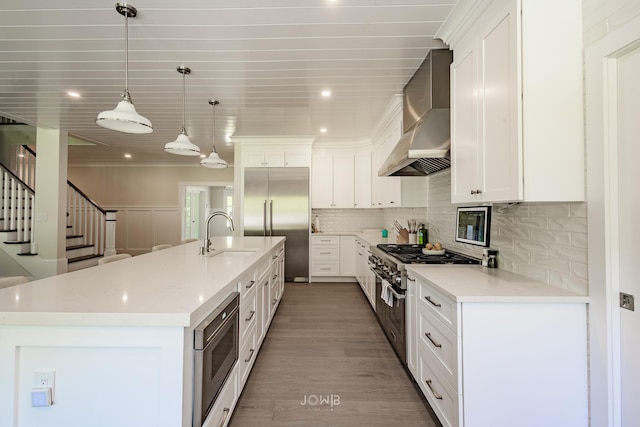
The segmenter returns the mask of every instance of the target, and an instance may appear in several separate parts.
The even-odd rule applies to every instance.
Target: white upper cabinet
[[[242,146],[241,167],[311,167],[311,139],[297,138],[241,137],[236,137],[233,142]]]
[[[356,150],[354,162],[354,208],[371,208],[372,202],[372,177],[371,172],[372,160],[370,147],[367,147]]]
[[[451,67],[452,149],[452,203],[523,201],[584,201],[584,165],[581,0],[498,0],[483,2],[461,0],[437,35],[454,50],[454,61]]]
[[[312,193],[311,197],[312,201],[312,208],[354,208],[354,155],[353,151],[337,151],[332,154],[324,151],[314,152],[312,162],[312,181],[311,185]]]

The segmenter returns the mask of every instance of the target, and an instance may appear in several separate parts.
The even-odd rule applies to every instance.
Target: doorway
[[[640,390],[640,334],[640,302],[633,308],[621,298],[622,294],[640,298],[640,267],[636,259],[640,249],[640,225],[634,215],[640,207],[640,194],[637,189],[640,173],[637,164],[640,148],[637,142],[640,126],[637,116],[640,109],[640,84],[637,77],[640,73],[640,17],[636,17],[607,35],[600,41],[585,50],[587,107],[587,140],[589,283],[589,297],[591,426],[635,426],[640,416],[640,407],[635,403]]]
[[[184,240],[194,238],[200,240],[205,239],[205,221],[209,214],[216,211],[222,211],[228,214],[233,218],[233,210],[234,188],[233,183],[180,183],[181,217],[181,239]],[[232,235],[232,231],[226,221],[212,221],[210,233],[213,236],[228,236]]]

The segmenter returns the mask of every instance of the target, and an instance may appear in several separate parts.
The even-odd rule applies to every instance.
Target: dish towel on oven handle
[[[381,294],[381,298],[388,306],[393,307],[394,305],[394,298],[390,283],[386,280],[382,280]]]

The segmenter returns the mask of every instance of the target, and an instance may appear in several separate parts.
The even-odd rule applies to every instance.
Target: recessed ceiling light
[[[327,128],[324,128],[324,127],[320,129],[320,132],[323,133],[327,133]]]
[[[327,90],[323,90],[321,93],[322,97],[325,97],[326,98],[331,96],[331,91]]]
[[[73,91],[66,91],[67,95],[71,96],[69,97],[79,98],[81,97],[80,93]]]
[[[202,153],[202,155],[201,153],[199,157],[202,158],[206,158],[207,156],[206,155]]]
[[[124,154],[124,157],[127,158],[132,158],[132,155],[127,153],[128,154]]]

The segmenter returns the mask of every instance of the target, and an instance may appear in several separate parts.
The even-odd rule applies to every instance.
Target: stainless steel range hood
[[[403,127],[404,133],[378,172],[378,176],[424,176],[450,167],[449,153],[450,143],[450,112],[449,67],[452,61],[452,52],[447,49],[438,49],[430,52],[421,66],[404,88],[403,95]]]

